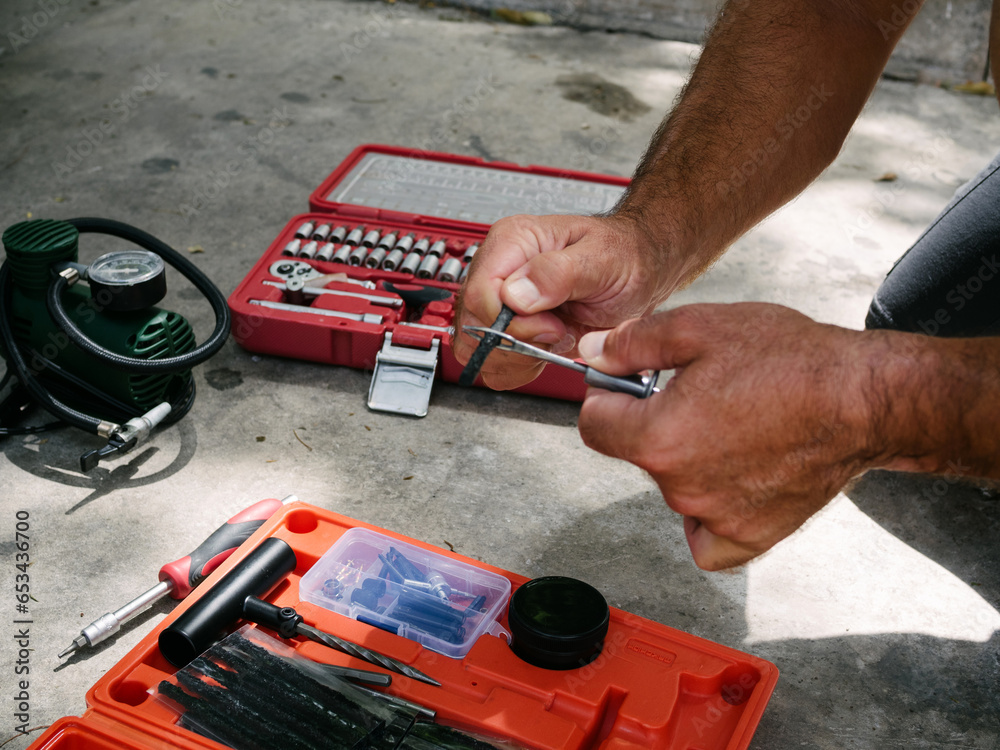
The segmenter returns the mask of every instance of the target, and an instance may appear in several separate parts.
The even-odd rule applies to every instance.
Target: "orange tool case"
[[[157,646],[158,634],[267,537],[280,537],[294,549],[298,567],[265,598],[281,606],[292,606],[312,625],[397,659],[440,680],[442,688],[399,677],[387,691],[436,710],[439,718],[485,734],[505,737],[535,750],[640,750],[735,750],[747,748],[777,681],[778,669],[770,662],[612,608],[608,633],[601,656],[583,668],[555,671],[532,666],[517,657],[503,638],[484,633],[462,659],[448,657],[401,637],[306,602],[300,597],[300,579],[344,533],[353,528],[367,529],[463,564],[506,577],[515,590],[528,579],[307,504],[294,502],[280,510],[155,629],[88,691],[85,716],[61,718],[31,745],[32,750],[90,750],[176,748],[210,750],[222,745],[175,725],[178,716],[148,692],[176,671],[161,654]],[[364,663],[310,641],[285,641],[303,656],[322,662],[367,667]]]
[[[234,340],[250,351],[374,371],[368,405],[374,409],[417,416],[425,415],[434,379],[456,382],[463,368],[452,355],[450,343],[456,297],[469,248],[481,242],[494,220],[514,214],[597,213],[611,209],[630,181],[625,178],[535,166],[528,167],[456,155],[370,144],[357,147],[309,197],[309,213],[293,216],[229,298]],[[424,244],[422,258],[439,243],[437,269],[404,273],[394,263],[390,271],[375,256],[377,246],[356,257],[353,266],[338,251],[355,249],[368,232]],[[519,392],[582,401],[586,391],[582,374],[548,366],[537,379]],[[302,270],[314,276],[344,272],[350,280],[325,283],[325,292],[294,296],[281,285]],[[440,293],[441,299],[418,304],[403,291],[424,288]],[[353,244],[328,241],[338,228],[358,232]],[[443,274],[448,262],[456,273]]]

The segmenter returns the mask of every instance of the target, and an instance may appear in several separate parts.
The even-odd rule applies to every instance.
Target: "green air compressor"
[[[0,390],[10,381],[17,386],[5,402],[4,413],[20,412],[27,403],[39,404],[60,421],[36,427],[0,427],[0,435],[24,434],[69,424],[107,438],[107,446],[84,453],[80,467],[87,472],[103,457],[129,452],[157,425],[176,422],[192,407],[195,391],[191,368],[212,356],[225,343],[230,323],[225,297],[196,266],[161,241],[129,225],[105,219],[85,218],[62,221],[43,219],[21,222],[8,228],[1,237],[7,256],[0,270],[0,351],[8,365]],[[216,328],[205,343],[196,347],[194,331],[183,315],[156,307],[166,293],[165,262],[177,269],[207,297],[216,315]],[[79,235],[88,232],[113,235],[139,246],[105,254],[89,265],[78,264]]]

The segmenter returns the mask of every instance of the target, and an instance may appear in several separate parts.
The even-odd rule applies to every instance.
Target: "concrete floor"
[[[259,499],[295,493],[302,499],[529,576],[564,574],[587,580],[623,609],[774,661],[783,673],[753,743],[753,748],[1000,748],[1000,566],[1000,504],[982,491],[930,478],[873,472],[770,554],[731,574],[706,574],[691,564],[679,518],[665,507],[654,484],[637,469],[586,450],[576,430],[577,404],[438,384],[426,419],[416,421],[365,410],[369,373],[250,354],[230,341],[212,361],[196,369],[199,398],[190,415],[131,455],[85,476],[74,471],[79,454],[98,443],[75,430],[1,441],[0,471],[4,591],[12,592],[15,512],[30,511],[32,568],[31,727],[84,711],[84,692],[171,609],[163,603],[116,638],[61,665],[56,657],[85,624],[154,584],[159,565],[184,553],[233,512]],[[684,79],[696,47],[628,35],[498,25],[457,11],[339,0],[267,0],[42,2],[6,0],[0,13],[0,133],[0,227],[32,217],[106,216],[138,225],[180,249],[200,244],[205,252],[190,256],[228,295],[290,217],[305,211],[308,194],[358,143],[376,142],[627,176]],[[871,296],[887,269],[947,200],[1000,146],[996,100],[887,80],[878,89],[838,160],[810,190],[738,243],[710,273],[671,302],[765,300],[782,302],[824,321],[860,328]],[[278,116],[273,139],[193,216],[181,209]],[[0,744],[7,750],[28,746],[26,738],[12,739],[13,640],[0,638]],[[203,339],[212,326],[209,307],[175,274],[164,306],[184,312]],[[573,76],[604,77],[604,96],[574,95]],[[104,118],[114,129],[95,148],[79,147]],[[92,260],[102,248],[86,237],[82,256]],[[888,171],[900,176],[894,183],[875,182]]]

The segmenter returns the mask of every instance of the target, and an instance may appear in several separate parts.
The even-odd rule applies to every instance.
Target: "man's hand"
[[[669,506],[685,517],[685,531],[696,564],[711,571],[742,564],[785,538],[836,495],[848,480],[879,461],[878,422],[871,400],[874,372],[885,349],[884,336],[819,324],[790,309],[761,303],[727,305],[691,305],[624,324],[611,331],[592,333],[580,343],[580,352],[591,366],[613,374],[630,374],[646,369],[677,369],[663,392],[642,400],[593,388],[587,395],[578,424],[585,444],[603,453],[629,461],[652,474]]]
[[[476,344],[471,337],[459,334],[463,325],[490,326],[505,303],[518,314],[507,331],[521,340],[548,347],[559,353],[575,354],[577,341],[585,332],[612,327],[623,321],[650,313],[679,283],[685,267],[670,247],[666,236],[654,242],[635,221],[620,217],[546,216],[514,216],[495,223],[474,258],[456,317],[455,353],[460,362],[467,362]],[[530,381],[539,374],[544,362],[494,352],[482,370],[483,379],[492,389],[512,389]]]

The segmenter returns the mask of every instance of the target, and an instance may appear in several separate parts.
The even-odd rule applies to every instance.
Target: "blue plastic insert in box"
[[[392,632],[420,643],[430,649],[453,658],[463,658],[478,638],[485,633],[509,639],[509,634],[498,621],[510,597],[511,583],[505,577],[366,529],[354,528],[348,530],[300,580],[300,596],[302,600]]]

